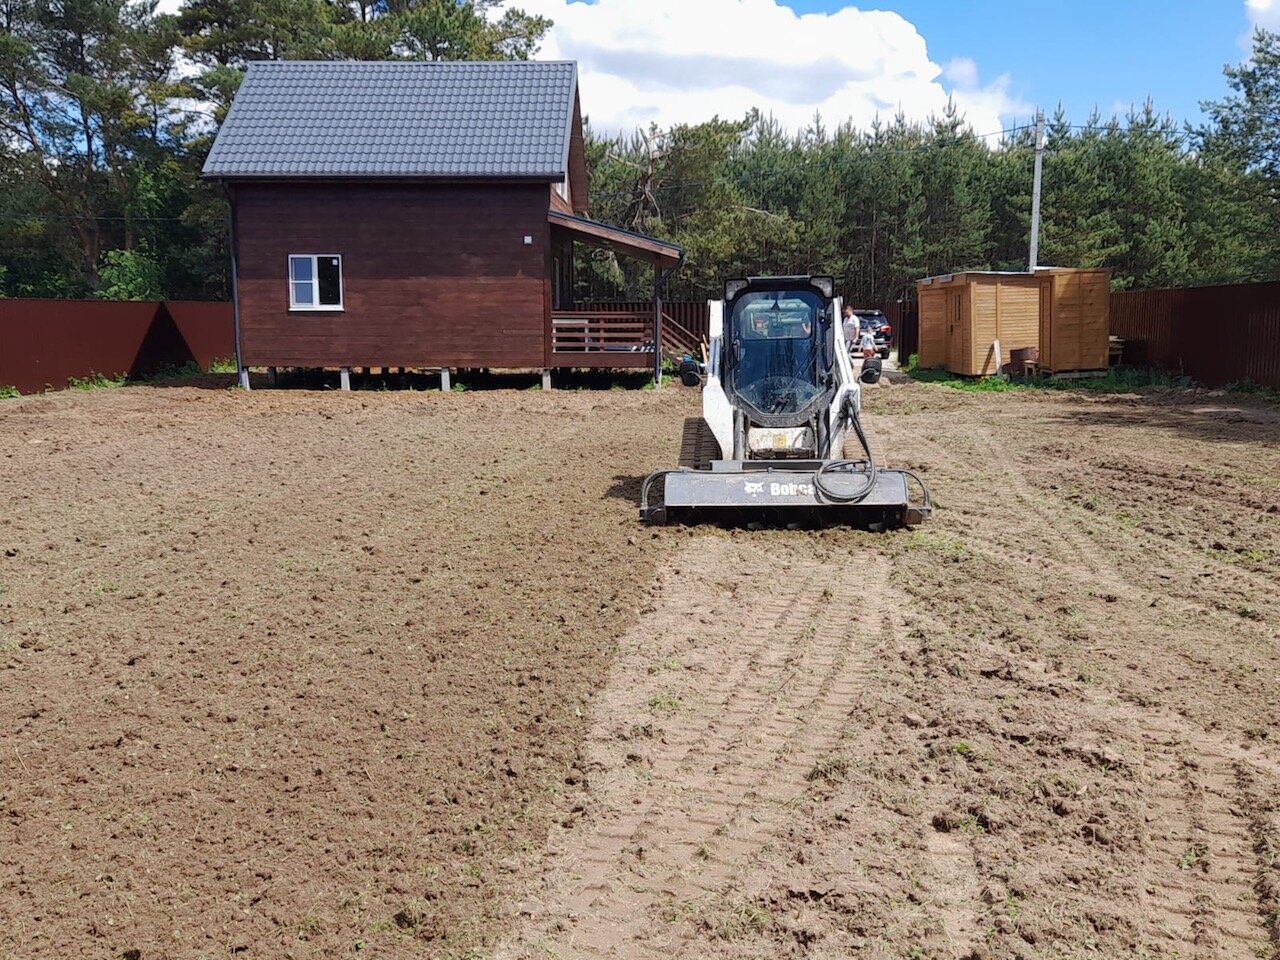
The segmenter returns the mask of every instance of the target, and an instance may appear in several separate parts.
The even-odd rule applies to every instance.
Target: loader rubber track
[[[720,458],[721,452],[713,433],[702,416],[685,418],[679,460],[679,467],[702,470],[709,469],[712,460]]]

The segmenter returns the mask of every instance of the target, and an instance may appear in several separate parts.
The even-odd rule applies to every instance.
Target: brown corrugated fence
[[[0,387],[13,386],[23,393],[65,388],[69,378],[85,378],[94,374],[146,376],[168,365],[181,366],[192,361],[205,368],[217,359],[235,355],[232,311],[230,303],[181,301],[86,301],[43,299],[0,299]]]
[[[1111,334],[1125,339],[1124,364],[1134,366],[1149,366],[1182,373],[1196,381],[1212,386],[1247,380],[1280,390],[1280,282],[1121,292],[1111,294],[1110,315]]]
[[[93,374],[145,376],[167,365],[180,366],[192,361],[203,367],[235,353],[232,314],[230,303],[181,301],[135,302],[0,299],[0,387],[13,386],[26,393],[66,387],[68,377],[84,378]],[[1211,386],[1248,380],[1280,390],[1280,282],[1120,292],[1111,294],[1111,334],[1126,339],[1124,362],[1132,366],[1150,366],[1178,372]],[[894,328],[895,344],[904,359],[917,350],[916,302],[898,301],[881,305]],[[664,312],[697,338],[707,335],[708,314],[705,301],[663,301]],[[590,303],[591,310],[652,309],[652,303]]]

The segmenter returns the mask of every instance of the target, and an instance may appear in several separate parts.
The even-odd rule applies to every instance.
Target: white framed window
[[[343,293],[341,256],[336,254],[289,255],[289,275],[290,309],[298,311],[339,311],[343,309]]]

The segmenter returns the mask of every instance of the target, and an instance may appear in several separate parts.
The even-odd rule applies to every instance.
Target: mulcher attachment
[[[715,461],[708,470],[684,469],[657,471],[645,479],[642,489],[640,518],[654,524],[718,521],[729,525],[811,527],[839,524],[881,531],[917,524],[928,517],[933,506],[926,486],[910,471],[872,467],[865,461]],[[912,504],[908,480],[915,479],[922,491],[922,501]],[[654,497],[656,485],[662,486],[661,496]]]

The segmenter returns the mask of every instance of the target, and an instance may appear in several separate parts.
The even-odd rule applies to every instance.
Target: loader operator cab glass
[[[821,322],[825,304],[816,292],[805,290],[746,292],[737,297],[732,304],[729,325],[735,348],[726,385],[757,411],[771,417],[803,413],[824,390],[824,380],[819,362]]]

